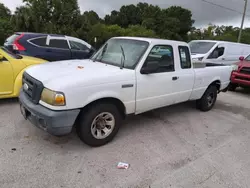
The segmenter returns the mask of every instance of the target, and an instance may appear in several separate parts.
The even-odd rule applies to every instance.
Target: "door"
[[[176,72],[176,75],[177,79],[174,84],[173,91],[175,94],[174,104],[179,103],[184,102],[189,100],[193,90],[195,77],[195,73],[193,68],[192,67],[190,53],[189,48],[186,46],[180,46],[178,47],[179,53],[179,58],[178,62],[176,59],[177,68],[180,64],[180,66]]]
[[[136,114],[140,113],[154,109],[173,104],[175,99],[175,95],[173,93],[173,88],[176,81],[175,65],[174,60],[173,50],[172,46],[166,45],[158,45],[153,47],[148,56],[141,70],[137,74],[137,82],[136,105]],[[159,67],[154,70],[152,68],[151,72],[146,73],[146,74],[141,71],[146,69],[150,67]]]
[[[224,64],[225,62],[225,46],[227,45],[223,44],[219,44],[212,52],[211,55],[210,53],[205,62],[205,63],[209,63]]]
[[[4,57],[0,57],[0,95],[7,95],[12,93],[13,91],[14,80],[13,79],[13,72],[11,63]],[[0,56],[2,56],[1,53]]]
[[[46,48],[46,54],[47,58],[46,59],[50,61],[54,61],[67,60],[71,59],[71,52],[69,48],[68,41],[65,39],[61,37],[49,37],[49,41],[48,48]]]
[[[70,46],[72,57],[72,59],[84,59],[89,58],[90,49],[84,44],[76,41],[70,40],[69,39]]]

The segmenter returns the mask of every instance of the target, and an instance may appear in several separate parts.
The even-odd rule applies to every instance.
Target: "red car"
[[[231,77],[231,84],[229,85],[229,89],[230,91],[234,91],[237,87],[250,88],[250,54],[248,57],[244,58],[245,57],[240,57],[240,62],[237,62],[236,65],[238,65],[238,70],[232,72]]]

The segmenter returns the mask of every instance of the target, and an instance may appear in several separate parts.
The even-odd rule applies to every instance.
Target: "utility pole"
[[[246,12],[248,0],[244,0],[245,2],[244,10],[242,19],[241,26],[238,38],[238,43],[240,43],[242,34],[242,32],[244,24]]]

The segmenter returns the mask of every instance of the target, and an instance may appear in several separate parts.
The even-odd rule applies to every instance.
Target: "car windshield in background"
[[[124,66],[122,67],[130,69],[134,69],[138,63],[140,59],[148,47],[149,43],[145,41],[136,40],[128,39],[120,39],[116,38],[118,39],[112,39],[108,40],[106,44],[105,43],[101,49],[91,58],[93,61],[97,61],[116,66],[120,67],[122,66],[122,62],[124,59],[123,54],[123,50],[124,52],[125,57]]]
[[[250,61],[250,55],[248,56],[243,60],[247,61]]]
[[[192,42],[189,43],[189,44],[191,51],[192,54],[205,54],[217,43],[213,42],[206,42],[198,41],[200,42],[194,41]]]
[[[7,53],[12,57],[16,59],[22,59],[22,56],[16,54],[11,52],[5,48],[3,47],[1,47],[2,50]]]

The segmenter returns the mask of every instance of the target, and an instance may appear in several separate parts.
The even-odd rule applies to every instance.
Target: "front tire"
[[[77,133],[81,140],[88,145],[94,147],[98,147],[106,144],[112,140],[114,138],[118,131],[120,127],[122,119],[122,117],[118,109],[114,104],[102,103],[98,103],[91,106],[85,111],[83,111],[80,115],[79,123],[77,127]]]
[[[235,84],[230,83],[228,89],[230,91],[235,91],[238,86]]]
[[[209,87],[204,94],[200,100],[197,100],[196,104],[197,108],[204,112],[210,111],[214,106],[217,99],[217,87],[213,85],[211,86],[209,86]]]

